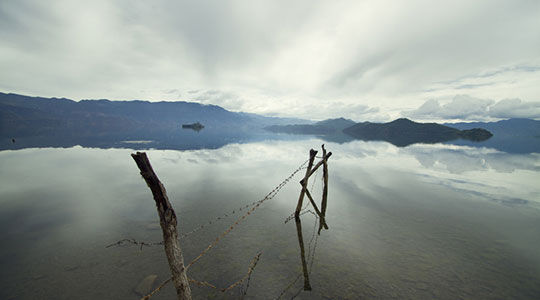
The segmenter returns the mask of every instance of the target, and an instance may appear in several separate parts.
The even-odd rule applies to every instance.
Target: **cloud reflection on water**
[[[448,298],[450,287],[466,292],[472,283],[456,280],[455,276],[473,276],[485,286],[515,295],[508,287],[518,287],[538,274],[540,262],[533,239],[538,234],[538,216],[532,208],[539,192],[537,184],[540,172],[538,154],[508,154],[487,149],[447,145],[420,145],[398,148],[384,142],[355,141],[343,144],[327,143],[326,148],[334,153],[329,161],[330,183],[327,219],[330,230],[321,237],[312,282],[314,288],[313,299],[323,299],[323,292],[338,296],[349,284],[354,287],[350,293],[364,293],[368,288],[378,299],[391,297],[385,287],[392,283],[401,294],[416,298],[426,297],[426,290],[413,288],[430,284],[429,292],[448,292],[437,298]],[[82,282],[90,280],[85,272],[65,273],[64,267],[89,259],[88,273],[112,274],[105,278],[91,278],[92,284],[113,289],[121,299],[140,275],[156,269],[155,262],[164,260],[162,252],[150,250],[142,255],[135,249],[104,250],[104,245],[127,236],[150,241],[160,238],[159,231],[147,231],[145,226],[157,218],[151,196],[129,154],[135,151],[127,149],[97,149],[74,147],[67,149],[30,149],[0,152],[1,168],[0,211],[4,234],[13,242],[0,252],[6,259],[21,249],[23,258],[6,267],[15,273],[9,281],[18,283],[35,272],[48,272],[59,278],[60,283],[45,279],[52,289],[43,288],[39,282],[31,282],[25,298],[32,299],[32,290],[38,287],[52,295],[54,289],[65,286],[68,275]],[[154,168],[167,189],[170,199],[177,210],[181,231],[187,231],[227,211],[260,199],[307,159],[309,147],[318,148],[323,141],[314,138],[298,141],[269,141],[246,144],[230,144],[222,148],[185,151],[163,150],[147,150]],[[299,265],[294,224],[283,224],[284,219],[294,210],[300,187],[297,176],[276,198],[262,206],[227,238],[201,265],[189,271],[226,285],[229,275],[239,275],[261,247],[265,251],[257,271],[277,286],[269,287],[254,277],[253,292],[257,294],[271,289],[278,294]],[[231,223],[229,219],[185,243],[186,260],[192,258]],[[35,240],[24,242],[12,233],[31,236],[33,228],[40,228]],[[9,231],[15,226],[10,214],[26,218],[19,231]],[[125,268],[110,268],[126,257],[133,259]],[[320,197],[320,173],[312,191],[315,198]],[[205,267],[222,265],[227,260],[230,264],[205,273]],[[111,278],[118,280],[115,287],[106,287]],[[69,292],[79,293],[82,287],[74,285]],[[36,261],[45,261],[34,268],[28,264]],[[500,274],[513,274],[514,278],[508,278]],[[525,277],[527,265],[531,275]],[[38,248],[25,248],[29,244]]]

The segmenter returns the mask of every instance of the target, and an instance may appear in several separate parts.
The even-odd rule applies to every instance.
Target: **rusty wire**
[[[284,180],[277,186],[268,194],[261,200],[255,201],[249,204],[245,205],[233,210],[230,214],[234,214],[238,211],[239,212],[247,208],[252,207],[252,209],[238,220],[243,220],[247,215],[261,204],[267,200],[274,198],[281,189],[300,171],[306,168],[305,166],[309,160],[306,160],[289,176]],[[139,242],[132,238],[130,239],[123,239],[115,243],[106,246],[105,248],[127,244],[140,245],[141,251],[145,245],[147,247],[159,245],[163,245],[163,241],[157,242]],[[180,235],[178,239],[184,238],[194,233],[203,229],[207,226],[224,219],[230,215],[226,213],[202,224],[202,225],[196,227],[192,230],[181,235]],[[233,226],[238,224],[237,221]]]
[[[273,199],[284,186],[300,171],[306,167],[303,167],[307,164],[308,160],[307,160],[299,166],[294,172],[285,179],[262,199],[240,208],[239,211],[252,205],[252,208],[219,236],[192,261],[186,266],[186,270],[192,265],[200,259],[214,247],[220,240],[234,229],[236,225],[237,225],[263,203],[268,200]],[[260,252],[254,259],[250,265],[247,274],[238,281],[220,291],[225,292],[235,287],[248,278],[248,287],[251,274],[257,263],[261,254]],[[163,245],[163,242],[152,243],[138,242],[134,239],[125,239],[116,243],[106,246],[106,248],[117,245],[120,245],[124,243],[129,243],[137,245],[141,245],[141,250],[143,246],[159,245]],[[140,299],[142,300],[147,300],[154,294],[160,290],[173,279],[171,277],[165,281],[157,288],[149,294]],[[188,278],[189,281],[199,285],[213,288],[217,288],[215,286],[205,281],[198,281],[194,279]],[[180,238],[184,237],[197,231],[205,227],[202,225],[197,228],[181,236]],[[243,298],[247,292],[247,288],[243,296]]]
[[[163,241],[159,242],[140,242],[133,238],[130,239],[123,239],[117,242],[106,246],[105,248],[108,248],[113,246],[117,246],[121,245],[126,244],[140,245],[140,250],[142,250],[144,246],[151,247],[149,246],[162,245],[164,244]]]
[[[243,215],[239,218],[226,230],[219,236],[215,240],[215,241],[210,244],[192,261],[186,266],[186,270],[200,259],[214,247],[218,244],[220,240],[232,231],[235,227],[237,225],[241,222],[263,203],[268,200],[273,199],[282,188],[301,170],[302,170],[304,166],[308,161],[307,160],[299,167],[289,176],[284,180],[262,199],[256,202],[254,206]]]
[[[316,213],[309,209],[306,210],[306,209],[309,204],[309,201],[303,209],[302,208],[300,215],[299,213],[299,217],[305,214],[310,213],[314,215],[318,218],[318,215]],[[295,213],[292,213],[284,222],[285,224],[294,219],[295,217]]]
[[[222,291],[220,292],[225,292],[231,289],[232,289],[243,282],[245,280],[248,278],[250,278],[251,274],[258,262],[262,253],[258,253],[260,254],[256,255],[250,264],[248,271],[245,276],[244,276],[239,280],[228,287],[220,290]]]
[[[262,253],[263,252],[259,252],[253,259],[250,264],[247,272],[242,278],[225,288],[219,289],[221,292],[226,292],[234,288],[239,285],[247,279],[248,279],[248,288],[249,286],[249,282],[251,275],[259,260]],[[173,279],[170,277],[166,280],[150,293],[147,295],[141,298],[141,300],[146,300],[153,296],[157,292],[159,291]],[[198,285],[199,286],[209,287],[214,289],[218,289],[215,285],[212,284],[206,281],[202,281],[196,280],[192,278],[188,278],[188,282],[189,281]],[[243,296],[247,293],[247,287],[246,289]]]
[[[158,292],[167,284],[172,280],[172,277],[170,277],[162,283],[155,289],[152,292],[145,296],[140,299],[142,300],[146,300],[153,296],[154,294]]]

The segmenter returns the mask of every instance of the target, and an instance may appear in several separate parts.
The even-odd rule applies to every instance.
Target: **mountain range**
[[[387,123],[355,122],[345,118],[330,119],[318,122],[301,119],[269,117],[254,114],[230,111],[218,106],[179,101],[168,102],[90,100],[75,101],[63,98],[32,97],[15,94],[0,93],[0,149],[14,149],[40,146],[67,147],[78,145],[97,147],[122,147],[122,141],[153,141],[149,144],[141,144],[140,148],[181,149],[216,148],[232,142],[243,142],[265,139],[288,139],[281,133],[296,134],[295,140],[301,135],[316,135],[327,141],[342,143],[357,139],[386,141],[401,147],[416,143],[428,143],[449,142],[462,145],[484,146],[511,152],[540,152],[540,121],[525,119],[513,119],[489,123],[455,123],[451,124],[419,123],[406,119],[398,119]],[[181,129],[183,124],[191,124],[197,122],[204,124],[204,129],[199,132]],[[129,144],[129,148],[136,148],[138,144]]]
[[[253,129],[275,124],[298,123],[306,123],[310,121],[299,119],[291,119],[267,117],[251,114],[231,112],[215,105],[204,105],[196,103],[179,101],[173,102],[123,101],[97,100],[83,100],[78,102],[63,98],[53,98],[31,97],[21,95],[0,93],[0,136],[22,136],[49,133],[66,129],[75,130],[82,135],[93,135],[97,132],[118,132],[148,130],[173,130],[179,128],[183,124],[202,122],[206,127],[233,128],[237,130],[241,128]]]
[[[314,123],[315,124],[305,124],[283,125],[273,125],[264,128],[267,130],[273,132],[279,133],[300,134],[326,135],[338,133],[347,128],[356,124],[354,121],[348,119],[340,118],[335,119],[329,119]]]

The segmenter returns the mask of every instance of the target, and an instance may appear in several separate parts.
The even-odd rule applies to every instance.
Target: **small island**
[[[183,124],[182,127],[184,129],[191,129],[197,131],[199,131],[203,129],[204,127],[204,125],[199,122],[195,122],[197,123],[189,124]]]

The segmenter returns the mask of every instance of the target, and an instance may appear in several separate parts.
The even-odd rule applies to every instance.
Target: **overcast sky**
[[[73,99],[164,100],[181,100],[220,105],[230,110],[278,116],[293,116],[314,119],[344,116],[357,121],[385,121],[402,116],[420,120],[492,120],[511,117],[526,117],[540,119],[540,0],[394,1],[275,1],[177,1],[142,0],[110,1],[46,1],[0,0],[0,91],[47,97],[65,97]]]

